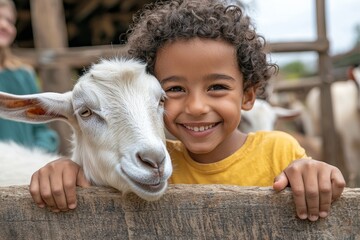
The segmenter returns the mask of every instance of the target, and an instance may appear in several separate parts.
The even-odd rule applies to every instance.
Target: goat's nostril
[[[150,159],[143,157],[142,157],[138,154],[137,156],[140,161],[141,162],[148,166],[152,168],[156,168],[156,169],[158,168],[158,164]]]
[[[142,159],[143,162],[151,167],[156,168],[158,168],[158,165],[152,161],[148,159]]]

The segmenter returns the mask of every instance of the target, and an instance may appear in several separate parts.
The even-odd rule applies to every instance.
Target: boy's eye
[[[228,89],[228,87],[224,85],[216,84],[217,85],[213,85],[209,87],[209,90],[216,90],[214,91],[219,90],[224,90]]]
[[[184,90],[182,87],[178,86],[173,86],[175,87],[171,87],[166,90],[166,92],[183,92]]]

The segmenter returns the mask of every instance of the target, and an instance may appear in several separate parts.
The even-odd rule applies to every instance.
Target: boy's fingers
[[[330,172],[321,172],[320,171],[318,180],[319,186],[319,216],[323,218],[328,216],[329,211],[330,211],[332,195],[332,186],[330,180],[329,182],[330,176]]]
[[[332,201],[333,201],[340,197],[346,185],[346,183],[342,174],[338,168],[334,168],[331,172],[332,193]]]
[[[287,169],[285,170],[286,176],[288,176],[289,183],[291,187],[293,194],[296,209],[297,215],[300,219],[306,219],[308,216],[307,212],[307,207],[305,193],[304,181],[302,175],[295,170],[297,169]]]
[[[65,196],[65,193],[63,183],[61,180],[63,180],[58,176],[63,174],[54,172],[50,177],[50,185],[53,198],[53,199],[55,203],[55,210],[59,210],[64,211],[68,210],[67,203]]]
[[[42,172],[42,169],[41,169],[37,172],[39,172],[39,186],[40,194],[42,199],[46,204],[48,206],[51,208],[56,208],[56,204],[51,191],[50,176],[46,172]]]
[[[80,168],[77,175],[76,185],[82,187],[90,187],[91,185],[91,184],[86,178],[82,168]]]
[[[71,171],[65,171],[63,175],[64,187],[65,197],[66,195],[67,207],[68,209],[72,209],[76,208],[77,203],[76,194],[77,174],[77,172]]]
[[[41,208],[45,207],[45,203],[42,198],[40,192],[39,179],[38,172],[36,172],[32,175],[29,189],[30,193],[35,203]]]
[[[316,221],[319,217],[319,204],[320,198],[319,193],[318,176],[318,172],[316,168],[311,168],[313,169],[308,169],[307,173],[306,171],[306,176],[303,176],[304,185],[305,189],[305,193],[307,209],[308,219],[311,221]]]
[[[286,188],[289,184],[288,178],[287,177],[285,173],[283,172],[282,172],[275,178],[274,182],[273,187],[274,190],[279,192],[280,191],[281,191]]]

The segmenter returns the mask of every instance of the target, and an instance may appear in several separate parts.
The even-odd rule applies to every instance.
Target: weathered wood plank
[[[61,49],[57,48],[41,49],[28,49],[22,48],[14,49],[14,53],[37,67],[59,67],[57,66],[81,67],[92,62],[100,57],[108,57],[126,54],[126,45],[120,44],[115,44],[113,45],[109,45],[85,47],[74,47]],[[315,51],[323,52],[328,48],[328,42],[319,40],[311,42],[277,42],[267,44],[267,49],[273,53],[288,52]]]
[[[35,67],[46,68],[57,68],[60,66],[64,66],[74,68],[82,68],[87,67],[101,58],[108,58],[117,57],[121,56],[126,55],[127,50],[125,45],[101,45],[103,46],[80,47],[67,48],[59,50],[60,49],[30,49],[14,48],[13,50],[14,54],[26,61],[28,63]]]
[[[314,41],[291,42],[283,42],[271,43],[267,44],[267,48],[269,52],[276,53],[297,52],[312,51],[322,52],[326,51],[329,47],[329,42],[326,40],[316,40]]]
[[[78,189],[78,208],[72,211],[61,213],[53,213],[45,209],[38,208],[32,201],[27,186],[0,188],[0,239],[148,239],[360,239],[360,189],[346,189],[340,199],[333,203],[331,213],[328,218],[313,222],[298,219],[295,215],[295,211],[290,189],[277,194],[269,188],[243,187],[220,185],[172,185],[164,196],[159,201],[151,202],[143,201],[133,194],[124,195],[113,189],[94,187],[86,189]]]

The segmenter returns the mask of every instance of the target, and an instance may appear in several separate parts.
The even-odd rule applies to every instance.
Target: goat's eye
[[[92,111],[90,109],[86,108],[80,112],[80,116],[83,117],[88,117],[92,115]]]

